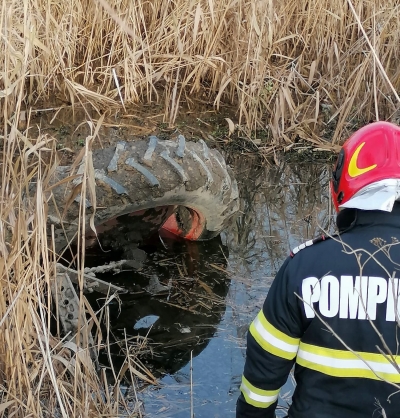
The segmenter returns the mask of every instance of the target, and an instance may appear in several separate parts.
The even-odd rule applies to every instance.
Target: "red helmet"
[[[358,192],[366,186],[375,182],[386,179],[400,179],[400,128],[392,123],[384,122],[376,122],[365,126],[354,133],[344,144],[340,152],[333,172],[333,176],[331,182],[331,192],[336,211],[339,211],[339,207],[347,202]]]

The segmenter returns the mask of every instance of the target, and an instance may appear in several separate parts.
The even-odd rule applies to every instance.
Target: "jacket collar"
[[[355,227],[355,226],[379,224],[393,225],[395,227],[400,227],[400,202],[395,202],[392,212],[388,212],[376,210],[369,211],[357,209],[345,209],[339,212],[337,216],[336,223],[340,234],[343,233]]]

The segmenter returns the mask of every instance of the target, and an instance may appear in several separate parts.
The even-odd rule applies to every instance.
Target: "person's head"
[[[343,208],[351,208],[367,210],[378,210],[391,211],[396,200],[400,198],[400,127],[388,122],[376,122],[365,126],[354,133],[344,144],[339,154],[333,173],[331,181],[331,194],[337,212]]]

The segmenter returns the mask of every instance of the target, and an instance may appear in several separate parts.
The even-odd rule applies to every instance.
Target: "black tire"
[[[152,136],[147,140],[128,142],[119,142],[117,146],[93,151],[94,176],[96,180],[96,200],[95,227],[115,217],[151,208],[170,206],[175,206],[179,224],[183,237],[189,225],[185,226],[185,218],[189,219],[188,212],[194,211],[205,220],[202,230],[192,239],[199,240],[211,239],[221,232],[238,209],[238,187],[231,168],[226,163],[218,150],[208,148],[204,141],[192,142],[179,135],[177,141],[165,140]],[[62,225],[56,213],[63,213],[68,196],[73,196],[82,181],[82,164],[78,172],[79,176],[72,181],[54,187],[53,192],[58,209],[50,204],[49,213],[49,223],[55,225],[56,251],[60,250],[76,234],[78,227],[79,203],[79,194],[65,212]],[[70,175],[70,167],[58,167],[55,183]],[[88,227],[91,210],[88,206],[86,223]]]

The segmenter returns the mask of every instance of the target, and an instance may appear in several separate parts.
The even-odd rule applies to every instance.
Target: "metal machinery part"
[[[66,267],[57,263],[57,271],[56,278],[52,284],[52,293],[54,302],[57,308],[57,315],[67,338],[79,347],[90,347],[90,356],[97,364],[97,354],[96,349],[92,335],[90,331],[90,326],[87,321],[84,306],[81,310],[80,301],[75,289],[74,284],[79,284],[78,273],[77,271]],[[84,292],[92,292],[95,290],[104,294],[108,294],[117,292],[121,293],[125,292],[122,288],[108,283],[96,278],[93,272],[84,274],[84,279],[83,288]],[[124,261],[106,266],[100,266],[101,271],[114,270],[123,265]]]

